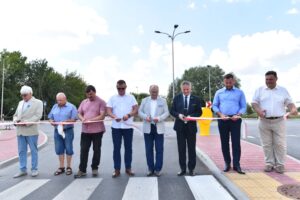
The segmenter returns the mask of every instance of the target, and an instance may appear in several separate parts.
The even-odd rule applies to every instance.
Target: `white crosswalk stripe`
[[[102,179],[103,178],[85,178],[83,179],[76,179],[59,194],[53,199],[56,200],[63,200],[68,199],[77,200],[81,200],[88,199],[94,191],[99,184],[101,183]]]
[[[201,176],[197,176],[191,177],[186,176],[185,178],[196,200],[208,200],[212,199],[217,200],[232,200],[234,199],[223,187],[213,176],[209,175],[205,175]]]
[[[0,199],[3,200],[17,200],[21,199],[37,189],[49,181],[49,179],[36,179],[34,180],[25,180],[15,185],[0,193]]]
[[[213,176],[209,175],[202,175],[193,177],[187,176],[185,178],[187,184],[196,200],[212,200],[210,199],[219,200],[232,200],[234,199]],[[164,177],[159,178],[155,177],[133,177],[128,179],[123,196],[122,195],[122,200],[138,200],[142,199],[153,200],[159,200],[158,180]],[[53,200],[63,200],[67,199],[78,200],[86,200],[90,198],[92,194],[98,191],[101,186],[100,184],[103,182],[103,178],[84,178],[82,179],[77,179],[73,180],[70,184],[65,186],[63,190],[55,196]],[[0,193],[0,200],[17,200],[21,199],[34,192],[38,193],[41,186],[47,187],[48,184],[45,184],[51,179],[29,179],[21,182],[11,187]],[[105,199],[105,195],[101,197]],[[54,183],[49,182],[50,185]],[[165,193],[169,191],[163,191]],[[97,187],[100,185],[99,189]]]
[[[129,180],[123,196],[122,200],[138,200],[142,199],[153,200],[158,200],[158,182],[156,177],[136,177],[134,178],[130,178]]]

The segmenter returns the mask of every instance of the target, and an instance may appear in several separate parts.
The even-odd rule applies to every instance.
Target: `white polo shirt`
[[[125,94],[124,96],[116,95],[112,96],[109,100],[106,106],[112,108],[112,113],[119,118],[123,119],[123,116],[131,112],[133,106],[137,105],[137,102],[134,96],[129,94]],[[118,122],[115,120],[113,120],[112,124],[112,128],[125,129],[132,128],[134,127],[130,126],[133,122],[133,117],[131,117],[126,121],[125,122],[123,121]]]
[[[256,90],[253,98],[252,103],[257,103],[260,107],[262,110],[266,110],[266,117],[282,117],[286,112],[286,106],[291,103],[292,103],[292,100],[287,90],[284,88],[280,86],[276,86],[275,88],[271,89],[265,86],[262,86]]]

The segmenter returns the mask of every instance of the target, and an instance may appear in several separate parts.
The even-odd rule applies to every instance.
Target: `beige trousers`
[[[264,152],[266,165],[277,166],[283,166],[285,161],[286,151],[287,147],[286,146],[286,136],[285,121],[282,117],[278,119],[272,119],[274,120],[266,119],[260,119],[259,124],[259,128],[261,141]]]

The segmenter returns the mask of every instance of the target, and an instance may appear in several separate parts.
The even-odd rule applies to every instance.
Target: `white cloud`
[[[62,1],[58,0],[49,0],[45,1],[33,0],[22,1],[14,0],[2,0],[0,7],[0,24],[3,27],[0,32],[0,49],[6,48],[11,51],[14,50],[19,50],[31,59],[42,58],[47,58],[49,60],[65,52],[78,50],[83,45],[91,43],[97,35],[103,35],[108,34],[108,26],[106,20],[99,16],[94,9],[89,7],[80,5],[71,0],[66,0]]]
[[[138,46],[133,46],[132,49],[132,53],[134,54],[138,54],[142,51],[141,50]]]
[[[251,101],[252,96],[256,88],[264,84],[264,73],[269,70],[276,70],[280,78],[279,80],[279,84],[287,87],[293,97],[300,99],[299,93],[297,88],[300,71],[300,37],[295,37],[291,32],[279,30],[281,31],[275,31],[261,32],[246,36],[236,35],[232,36],[229,40],[227,50],[215,49],[211,52],[206,63],[213,65],[217,64],[227,72],[234,72],[241,80],[242,87],[246,94],[247,100]]]
[[[296,4],[300,2],[300,0],[291,0],[292,5],[293,4]]]
[[[196,8],[196,3],[194,2],[189,2],[188,4],[188,8],[192,9],[192,10]]]
[[[292,8],[290,9],[285,13],[291,15],[295,15],[299,14],[299,10],[296,8]]]
[[[144,29],[143,25],[139,25],[137,28],[138,34],[142,35],[143,33],[144,35]]]

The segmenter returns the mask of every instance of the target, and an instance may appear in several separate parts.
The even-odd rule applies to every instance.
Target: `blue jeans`
[[[69,128],[64,130],[65,134],[65,138],[64,138],[59,134],[57,129],[55,129],[54,135],[55,151],[57,155],[63,155],[65,154],[70,156],[73,155],[73,144],[74,134],[74,130],[73,128]]]
[[[164,147],[163,149],[164,140],[164,136],[163,134],[159,134],[157,133],[157,129],[155,125],[151,124],[151,131],[148,135],[148,133],[144,133],[144,137],[146,154],[148,169],[150,171],[161,171],[163,163],[163,153]],[[156,160],[155,158],[156,161],[154,165],[154,142],[155,144],[155,148],[156,156],[155,154]]]
[[[121,153],[120,153],[122,141],[122,136],[124,140],[125,155],[124,153],[125,167],[127,169],[131,169],[132,155],[132,149],[133,133],[133,129],[120,129],[112,128],[112,136],[113,144],[114,148],[113,153],[114,166],[115,170],[120,170],[121,168]]]
[[[18,145],[18,149],[19,159],[20,170],[24,172],[27,170],[27,146],[29,145],[31,153],[31,170],[37,170],[38,162],[38,150],[37,146],[38,140],[38,135],[30,136],[25,136],[19,135],[21,136],[17,136]]]

